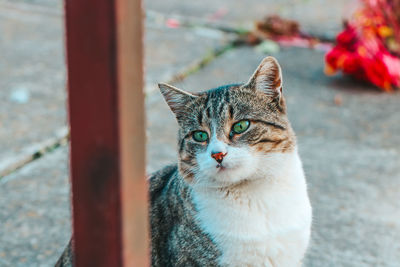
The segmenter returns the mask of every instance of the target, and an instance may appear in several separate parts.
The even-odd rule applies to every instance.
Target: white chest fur
[[[209,234],[223,254],[219,259],[221,266],[263,266],[286,267],[300,266],[310,238],[311,216],[311,207],[309,202],[303,170],[297,152],[284,155],[280,154],[275,156],[285,158],[279,166],[273,172],[269,166],[264,179],[258,179],[240,187],[240,191],[234,191],[227,194],[217,190],[194,189],[194,201],[199,212],[197,217],[203,230]],[[276,163],[276,159],[270,157],[265,164]]]

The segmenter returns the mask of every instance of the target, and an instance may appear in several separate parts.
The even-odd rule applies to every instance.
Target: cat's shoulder
[[[162,191],[165,186],[174,176],[174,174],[178,172],[178,167],[176,163],[174,164],[168,165],[157,171],[149,175],[149,186],[150,196],[152,197],[157,196],[160,191]]]

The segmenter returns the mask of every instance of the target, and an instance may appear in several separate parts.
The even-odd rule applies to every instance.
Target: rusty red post
[[[143,83],[142,9],[140,0],[65,0],[66,20],[66,45],[68,69],[68,91],[69,115],[71,130],[71,154],[70,158],[72,190],[73,218],[73,230],[75,242],[75,266],[145,266],[149,264],[148,255],[147,212],[147,191],[145,179],[145,128],[144,124]]]

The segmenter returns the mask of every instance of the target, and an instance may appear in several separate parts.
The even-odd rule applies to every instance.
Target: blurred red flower
[[[400,0],[363,0],[364,7],[355,14],[353,19],[347,22],[343,31],[337,37],[337,43],[326,55],[326,64],[325,71],[328,75],[333,74],[339,70],[362,80],[368,81],[377,86],[385,91],[391,91],[395,88],[400,88],[400,60],[399,56],[400,48]]]

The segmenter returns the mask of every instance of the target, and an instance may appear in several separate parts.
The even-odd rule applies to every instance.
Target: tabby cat
[[[282,92],[282,78],[280,66],[274,57],[267,57],[261,63],[253,75],[247,83],[224,86],[200,93],[189,93],[166,84],[159,84],[161,92],[177,119],[179,126],[178,146],[179,150],[178,163],[166,167],[150,176],[150,185],[151,259],[153,267],[183,266],[262,266],[289,267],[300,266],[310,240],[311,210],[302,164],[298,155],[295,135],[287,118],[285,101]],[[71,266],[72,250],[67,248],[64,257],[59,259],[60,266]]]
[[[266,57],[246,84],[228,85],[200,93],[192,94],[166,84],[159,85],[162,94],[176,117],[180,127],[178,141],[179,153],[178,164],[166,167],[150,177],[152,266],[264,266],[289,267],[300,266],[310,240],[311,211],[302,164],[298,155],[295,135],[287,118],[285,101],[282,92],[282,78],[281,69],[275,58]]]

